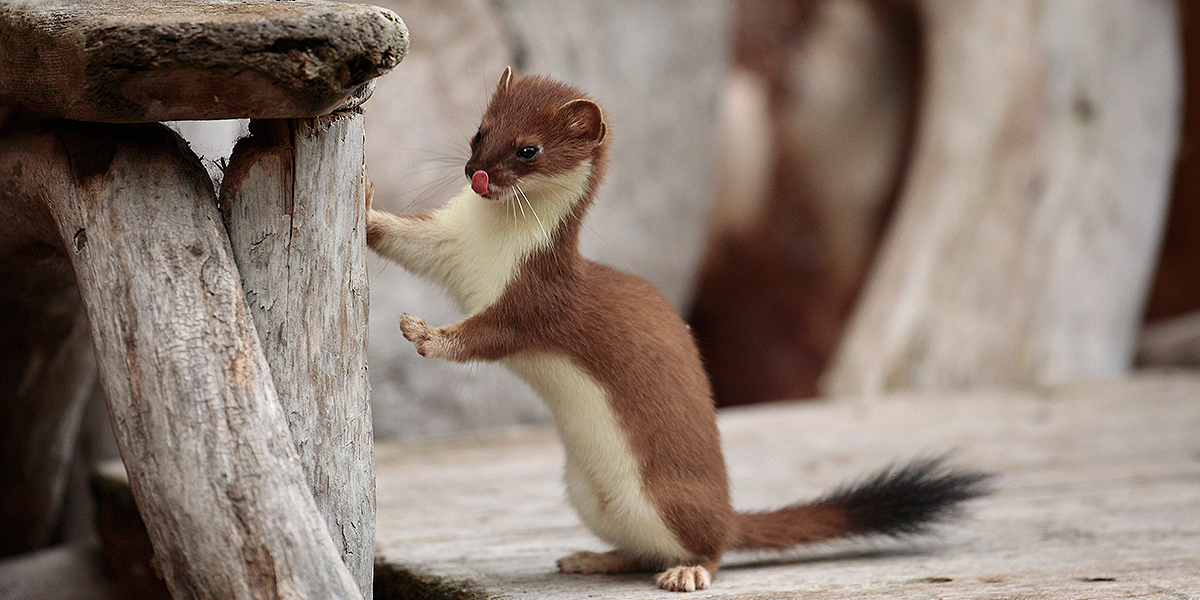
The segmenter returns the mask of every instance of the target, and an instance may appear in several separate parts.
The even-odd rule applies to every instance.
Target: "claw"
[[[707,589],[712,581],[712,574],[703,566],[697,566],[677,566],[665,571],[658,576],[656,582],[660,588],[667,591],[688,592]]]

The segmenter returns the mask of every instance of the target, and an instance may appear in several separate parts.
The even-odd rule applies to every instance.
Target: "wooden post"
[[[227,168],[221,192],[221,206],[250,309],[275,380],[275,385],[309,483],[332,538],[365,597],[372,593],[375,504],[373,446],[366,358],[368,294],[364,240],[365,191],[363,113],[358,107],[303,120],[251,121],[252,136],[240,141]]]
[[[64,123],[49,131],[15,135],[5,142],[4,166],[13,203],[42,208],[24,213],[49,215],[29,225],[42,240],[51,234],[73,265],[119,445],[164,578],[174,598],[362,598],[330,538],[304,477],[246,302],[208,176],[180,138],[161,125],[117,126]]]
[[[987,383],[1004,384],[1053,383],[1077,378],[1113,376],[1130,367],[1153,258],[1157,251],[1178,134],[1181,87],[1176,13],[1173,2],[1078,0],[1068,2],[928,0],[920,4],[926,32],[927,74],[915,154],[897,216],[824,382],[826,393],[844,395],[908,388],[955,388]]]

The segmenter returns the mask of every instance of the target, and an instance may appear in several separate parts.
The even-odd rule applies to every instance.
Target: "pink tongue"
[[[472,189],[476,194],[483,195],[488,194],[489,182],[488,174],[482,170],[477,170],[472,177]]]

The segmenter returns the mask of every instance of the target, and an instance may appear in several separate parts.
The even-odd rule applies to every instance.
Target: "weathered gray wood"
[[[207,174],[179,137],[162,126],[93,126],[65,123],[50,131],[11,135],[5,142],[6,177],[16,197],[4,199],[25,206],[45,206],[31,219],[44,240],[47,221],[61,251],[70,258],[89,319],[89,328],[117,439],[164,577],[175,598],[259,598],[279,595],[318,598],[361,598],[359,591],[331,541],[306,482],[251,319]]]
[[[390,11],[368,5],[308,0],[277,2],[272,0],[165,2],[154,0],[127,0],[117,3],[100,0],[54,0],[34,2],[4,0],[0,5],[0,103],[35,112],[85,121],[128,122],[193,119],[308,117],[328,112],[362,85],[398,64],[408,48],[408,32],[400,18]]]
[[[1061,600],[1104,598],[1192,598],[1200,594],[1195,558],[1200,555],[1200,465],[1195,454],[1200,447],[1200,377],[1195,375],[1157,376],[1023,392],[982,391],[953,397],[926,394],[765,405],[723,412],[720,421],[736,507],[767,507],[814,496],[895,459],[952,450],[960,461],[996,473],[993,494],[967,505],[965,519],[942,528],[937,535],[905,541],[849,541],[783,554],[731,554],[710,590],[693,597],[738,599],[983,598],[1050,598]],[[560,478],[561,450],[551,429],[530,429],[493,437],[432,444],[378,444],[379,544],[385,561],[433,576],[475,583],[488,597],[514,599],[663,598],[649,574],[622,576],[556,574],[553,560],[571,551],[605,549],[579,522],[564,500]]]
[[[1179,40],[1174,3],[1144,0],[1051,2],[931,0],[920,4],[925,23],[928,73],[914,157],[898,213],[824,384],[828,393],[841,395],[909,388],[955,388],[988,383],[1010,384],[1043,383],[1121,374],[1131,365],[1153,261],[1158,246],[1178,136],[1181,93]]]
[[[312,119],[291,121],[251,121],[252,137],[241,140],[227,168],[221,194],[221,207],[244,289],[307,480],[334,542],[365,597],[372,592],[375,497],[371,418],[366,357],[368,295],[364,230],[365,198],[363,113],[359,108]]]

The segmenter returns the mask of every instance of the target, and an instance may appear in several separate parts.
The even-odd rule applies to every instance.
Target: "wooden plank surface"
[[[199,119],[310,117],[328,112],[373,78],[393,69],[408,50],[408,31],[398,15],[380,7],[318,0],[275,2],[270,0],[169,2],[127,0],[117,3],[100,0],[52,0],[33,2],[0,0],[0,102],[41,114],[84,121],[123,122]]]
[[[779,555],[731,555],[710,590],[687,596],[699,598],[1200,598],[1200,375],[1158,375],[1040,390],[979,392],[949,396],[910,395],[771,405],[725,412],[720,419],[737,508],[767,507],[815,495],[897,459],[950,451],[962,462],[997,473],[993,495],[969,504],[965,520],[944,527],[938,536],[899,541],[847,541]],[[566,504],[560,480],[561,450],[551,429],[521,429],[490,438],[428,444],[377,444],[378,551],[386,562],[424,574],[473,584],[484,596],[508,598],[671,598],[654,587],[650,576],[571,576],[555,573],[554,559],[571,551],[605,549],[582,526]]]

